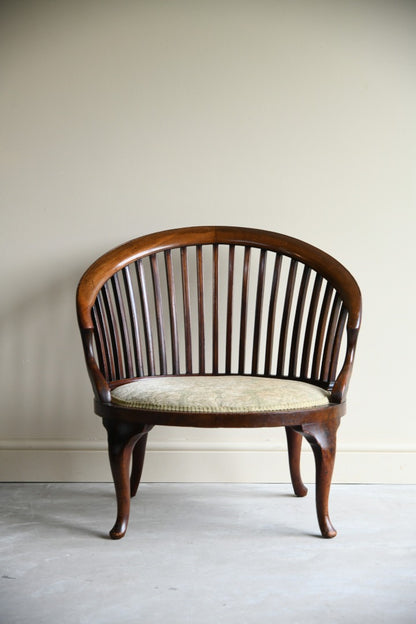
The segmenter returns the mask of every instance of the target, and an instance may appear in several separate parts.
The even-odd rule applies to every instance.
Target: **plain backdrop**
[[[349,397],[349,408],[340,430],[337,481],[415,481],[416,453],[413,389],[415,384],[415,303],[414,262],[416,178],[416,3],[411,1],[281,0],[30,1],[0,3],[0,247],[1,251],[0,348],[0,478],[7,480],[108,480],[104,430],[92,410],[92,398],[76,324],[74,299],[77,282],[85,268],[100,254],[123,241],[158,229],[201,224],[241,225],[274,230],[307,240],[338,258],[355,275],[364,295],[363,325]],[[152,433],[145,476],[148,480],[268,480],[287,481],[288,473],[279,463],[285,443],[282,430],[214,431],[159,429]]]

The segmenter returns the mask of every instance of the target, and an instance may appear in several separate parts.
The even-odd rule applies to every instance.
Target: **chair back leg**
[[[308,491],[302,480],[300,470],[300,462],[302,439],[302,435],[290,427],[285,427],[287,440],[290,472],[291,480],[295,495],[299,497],[304,497]]]
[[[148,435],[147,433],[144,433],[139,439],[136,443],[133,450],[133,454],[132,467],[130,479],[130,492],[131,498],[135,497],[140,483],[144,461],[145,454]]]

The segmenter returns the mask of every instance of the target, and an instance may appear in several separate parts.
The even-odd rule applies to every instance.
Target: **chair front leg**
[[[129,518],[130,506],[130,462],[133,449],[135,444],[139,441],[142,436],[146,435],[149,429],[148,425],[135,424],[118,421],[114,419],[104,418],[103,423],[107,431],[109,459],[116,493],[117,503],[117,517],[114,525],[110,532],[111,539],[119,539],[124,536],[127,528]]]
[[[322,422],[301,425],[298,430],[307,439],[311,446],[314,454],[316,470],[316,507],[319,525],[323,538],[331,538],[335,537],[337,533],[330,520],[328,509],[328,500],[335,459],[336,449],[336,433],[340,423],[340,418],[332,418]]]
[[[302,439],[302,435],[290,427],[285,427],[287,440],[289,461],[290,475],[295,495],[299,497],[304,497],[308,491],[302,480],[300,470],[300,462]]]

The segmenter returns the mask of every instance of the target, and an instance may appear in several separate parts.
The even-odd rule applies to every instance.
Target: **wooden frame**
[[[328,500],[336,449],[336,432],[346,408],[346,398],[354,357],[361,316],[361,295],[355,279],[339,262],[319,249],[297,239],[268,231],[236,227],[203,226],[170,230],[137,238],[110,251],[97,260],[82,276],[77,291],[77,311],[87,366],[95,397],[95,409],[107,430],[110,462],[115,485],[118,507],[116,523],[110,533],[113,539],[122,538],[126,531],[131,498],[135,495],[140,481],[148,433],[154,425],[206,427],[286,427],[290,472],[295,494],[303,497],[307,492],[300,475],[300,457],[302,437],[306,438],[313,449],[316,467],[316,505],[319,525],[324,538],[337,535],[329,519]],[[119,406],[112,402],[111,392],[115,387],[143,377],[161,375],[250,375],[302,381],[324,388],[329,394],[329,405],[314,408],[260,413],[202,413],[147,410]]]

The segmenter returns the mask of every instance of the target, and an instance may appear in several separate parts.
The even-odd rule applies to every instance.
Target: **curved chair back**
[[[90,267],[80,281],[77,296],[78,317],[88,362],[98,364],[91,377],[102,377],[108,382],[158,375],[228,374],[272,376],[311,382],[331,390],[341,371],[332,399],[337,402],[343,400],[351,370],[361,311],[360,291],[353,277],[338,261],[315,247],[291,237],[266,231],[239,227],[211,227],[205,226],[170,230],[137,238],[105,254]]]

